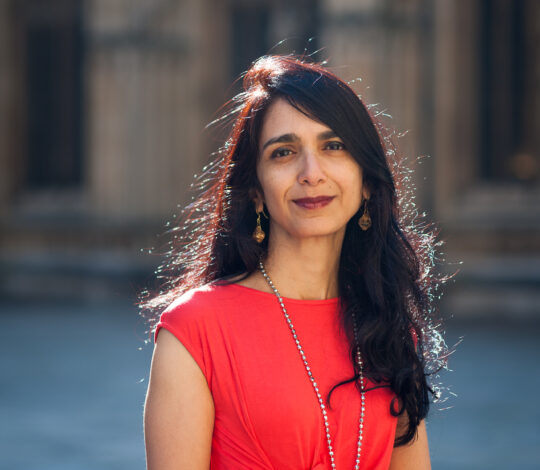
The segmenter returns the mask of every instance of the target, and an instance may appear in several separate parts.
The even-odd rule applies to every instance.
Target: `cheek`
[[[265,202],[268,206],[272,206],[282,199],[284,192],[282,179],[278,177],[280,176],[267,171],[261,174],[258,174],[259,181],[262,189]]]
[[[348,171],[343,173],[342,183],[347,199],[350,203],[351,206],[356,206],[357,210],[360,207],[362,199],[363,179],[363,175],[362,171],[357,164],[354,164],[349,166]]]

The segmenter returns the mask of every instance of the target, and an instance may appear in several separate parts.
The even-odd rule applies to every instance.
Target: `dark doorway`
[[[25,186],[29,189],[74,188],[82,183],[83,153],[82,111],[83,101],[83,56],[82,1],[42,0],[28,0],[20,4],[21,23],[23,33],[25,74],[27,159],[25,167]]]
[[[538,178],[539,162],[539,152],[537,134],[539,118],[538,110],[530,103],[536,103],[537,86],[532,78],[534,76],[535,58],[538,52],[538,45],[534,42],[535,14],[538,9],[533,0],[482,0],[480,20],[480,47],[481,67],[479,95],[480,99],[481,161],[481,175],[485,180],[508,181],[532,181]]]

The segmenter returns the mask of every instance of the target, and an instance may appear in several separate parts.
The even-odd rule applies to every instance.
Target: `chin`
[[[303,238],[324,237],[328,237],[337,235],[341,232],[344,232],[346,225],[332,226],[325,226],[325,224],[319,224],[309,224],[309,226],[297,227],[290,234],[295,238]]]

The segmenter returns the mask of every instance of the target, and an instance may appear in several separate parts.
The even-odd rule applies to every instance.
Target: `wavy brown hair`
[[[407,430],[396,439],[395,445],[408,444],[414,437],[419,423],[427,415],[434,388],[428,382],[427,377],[445,365],[447,350],[434,318],[434,300],[444,279],[434,273],[438,244],[434,231],[414,210],[414,197],[409,173],[400,162],[392,134],[384,126],[373,109],[366,106],[348,84],[329,71],[325,66],[292,56],[265,56],[256,61],[243,77],[243,91],[230,101],[223,118],[215,122],[233,123],[228,138],[194,185],[200,195],[183,210],[181,223],[170,231],[173,236],[164,262],[156,272],[162,283],[158,293],[142,292],[139,304],[143,315],[154,325],[162,309],[187,290],[214,282],[225,282],[240,274],[247,276],[258,268],[258,260],[266,256],[268,236],[260,245],[251,236],[256,224],[256,215],[252,199],[253,190],[259,187],[256,172],[260,134],[266,111],[274,100],[281,98],[311,118],[327,125],[342,139],[347,149],[363,170],[364,184],[371,190],[368,207],[373,223],[369,230],[362,232],[357,223],[359,212],[347,224],[340,260],[338,276],[342,323],[348,335],[351,362],[357,374],[335,385],[327,397],[328,404],[335,387],[354,381],[359,389],[353,330],[353,312],[358,321],[359,345],[364,358],[364,374],[379,387],[389,387],[396,395],[389,408],[394,417],[406,413],[408,420]],[[268,221],[262,219],[264,232],[271,230]]]

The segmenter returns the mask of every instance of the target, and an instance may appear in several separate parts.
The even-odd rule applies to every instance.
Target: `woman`
[[[155,329],[155,347],[145,408],[145,437],[149,470],[182,469],[429,469],[430,464],[425,424],[431,390],[426,382],[427,362],[431,350],[445,346],[429,318],[433,290],[440,282],[430,274],[435,239],[427,230],[420,231],[400,212],[394,179],[387,158],[392,152],[381,127],[349,86],[322,66],[291,57],[269,56],[259,59],[244,76],[244,91],[233,100],[234,123],[228,140],[202,178],[206,189],[185,214],[183,233],[169,253],[169,279],[161,293],[141,306],[163,312]]]

